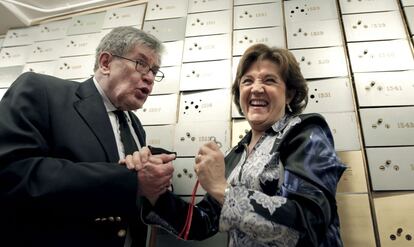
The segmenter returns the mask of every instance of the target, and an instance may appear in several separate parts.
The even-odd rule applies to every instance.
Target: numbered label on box
[[[283,26],[283,22],[282,7],[281,1],[277,1],[273,3],[252,5],[240,6],[235,6],[234,9],[233,21],[234,25],[234,29],[240,29],[255,28],[264,27],[279,26]]]
[[[214,90],[211,90],[195,92],[182,92],[180,99],[179,122],[192,122],[215,121],[230,121],[230,100],[231,98],[229,89],[218,89]]]
[[[287,22],[295,22],[312,21],[321,20],[338,19],[337,9],[336,5],[336,1],[326,0],[292,0],[290,1],[284,1],[284,7],[285,17]]]
[[[414,147],[397,147],[393,148],[367,148],[366,151],[370,173],[371,183],[374,190],[386,191],[387,190],[414,190],[414,185],[412,181],[414,180],[414,159],[411,154],[414,152]]]
[[[190,63],[186,63],[182,65],[182,70],[180,88],[181,91],[204,90],[209,89],[230,88],[231,80],[231,67],[230,60],[221,60],[217,61],[206,62]]]
[[[20,46],[33,44],[35,37],[36,32],[38,28],[38,26],[34,26],[34,27],[23,28],[17,29],[12,29],[8,30],[6,34],[5,39],[3,42],[3,47]]]
[[[55,21],[47,23],[41,24],[40,24],[38,29],[37,29],[35,37],[35,41],[40,41],[55,40],[64,39],[66,35],[67,31],[67,29],[71,21],[70,19],[64,19],[66,20]]]
[[[339,22],[336,18],[332,20],[311,21],[303,22],[293,22],[287,23],[286,27],[287,31],[287,40],[289,49],[302,48],[326,47],[333,46],[343,46],[341,31]]]
[[[135,112],[138,117],[143,125],[160,125],[175,124],[177,121],[177,114],[178,94],[170,94],[168,95],[149,95],[143,107]]]
[[[193,123],[184,123],[179,122],[176,126],[175,132],[174,147],[174,151],[176,151],[178,156],[195,156],[202,145],[209,142],[215,142],[220,149],[223,153],[227,151],[230,147],[230,121],[206,121],[195,124]]]
[[[364,14],[344,15],[343,20],[345,32],[346,37],[348,42],[359,41],[381,40],[392,39],[402,39],[406,37],[404,26],[401,15],[399,11],[393,11],[389,12],[385,12]]]
[[[247,48],[253,45],[258,43],[262,43],[267,45],[273,47],[285,48],[285,36],[284,31],[282,27],[272,27],[268,28],[262,28],[241,30],[237,30],[233,32],[233,56],[239,56],[243,54]]]
[[[95,60],[95,55],[89,55],[87,56],[70,57],[64,58],[60,58],[56,67],[54,74],[57,77],[64,79],[76,79],[89,77],[93,75],[93,71]]]
[[[356,90],[358,98],[359,106],[363,107],[378,106],[397,106],[412,105],[413,101],[412,97],[414,94],[414,70],[407,71],[386,72],[366,73],[355,73],[354,76]]]
[[[313,81],[308,81],[308,86],[309,90],[308,97],[308,104],[304,111],[309,113],[314,112],[322,113],[320,112],[347,112],[354,111],[354,106],[352,92],[352,85],[348,78],[343,77],[341,78],[337,78],[321,80]]]
[[[414,208],[414,193],[410,192],[405,193],[390,193],[378,195],[374,199],[375,212],[381,246],[398,247],[411,247],[413,243],[414,231],[414,223],[412,220],[414,217],[414,211],[411,209]]]
[[[161,20],[145,21],[143,26],[143,30],[153,35],[163,42],[174,41],[184,40],[185,36],[186,22],[186,17],[181,18],[165,19]]]
[[[214,60],[230,59],[231,55],[231,34],[220,34],[222,35],[217,35],[198,37],[186,38],[185,41],[183,55],[183,62],[209,61]]]
[[[407,70],[414,69],[414,61],[410,46],[407,39],[402,39],[399,40],[367,42],[349,43],[348,46],[351,65],[353,72],[363,72],[386,71]]]
[[[186,33],[186,37],[207,35],[220,34],[230,33],[232,30],[232,14],[231,10],[223,10],[225,11],[220,11],[204,13],[190,14],[187,16]]]
[[[360,109],[360,113],[362,128],[364,136],[365,144],[368,147],[383,146],[393,146],[414,145],[414,107],[391,107],[387,108],[372,108]]]
[[[57,60],[55,61],[50,61],[31,63],[26,63],[23,68],[23,72],[32,72],[54,76],[58,62]]]
[[[386,11],[394,11],[399,10],[397,1],[381,0],[361,0],[357,1],[343,0],[339,0],[340,5],[342,14],[361,13],[373,12]]]
[[[105,16],[102,28],[106,29],[110,29],[121,26],[138,26],[140,29],[142,26],[144,15],[146,5],[143,4],[138,5],[108,10]]]
[[[184,17],[187,15],[188,4],[188,0],[177,0],[173,1],[167,0],[151,0],[153,1],[148,1],[147,6],[145,20],[154,20],[171,18]]]
[[[0,67],[21,66],[22,66],[26,63],[27,59],[31,47],[30,45],[28,46],[8,47],[3,47],[0,51]]]
[[[44,61],[57,60],[60,56],[62,52],[63,48],[63,45],[61,41],[52,40],[50,41],[37,42],[32,45],[31,45],[27,60],[27,62],[40,62]]]
[[[67,29],[67,35],[77,35],[91,33],[97,33],[101,31],[106,13],[104,12],[98,12],[100,13],[96,13],[87,15],[76,16],[72,18]]]
[[[341,77],[348,76],[347,62],[346,61],[344,47],[330,47],[328,48],[307,49],[299,50],[293,50],[291,51],[295,56],[300,65],[301,70],[303,75],[306,79],[323,78],[332,77]]]
[[[195,0],[193,0],[188,2],[188,13],[206,12],[209,11],[227,10],[232,8],[232,1],[230,0],[205,0],[201,1]]]

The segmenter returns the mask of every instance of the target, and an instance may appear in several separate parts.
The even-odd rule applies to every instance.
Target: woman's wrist
[[[211,195],[222,205],[223,205],[225,197],[225,196],[228,192],[230,185],[226,183],[221,186],[219,186],[215,192]]]

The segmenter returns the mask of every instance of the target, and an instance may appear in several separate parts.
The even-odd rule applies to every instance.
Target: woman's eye
[[[253,82],[251,79],[245,79],[240,82],[243,84],[249,84]]]

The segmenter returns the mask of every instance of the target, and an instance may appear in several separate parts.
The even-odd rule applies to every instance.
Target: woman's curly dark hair
[[[279,66],[281,76],[286,85],[287,93],[294,95],[290,103],[291,110],[291,114],[300,114],[305,108],[308,102],[308,88],[307,83],[300,70],[299,64],[292,53],[286,49],[272,47],[262,44],[255,44],[247,49],[241,58],[237,70],[236,77],[232,86],[233,100],[238,109],[239,113],[243,115],[240,104],[240,91],[239,84],[242,77],[250,68],[255,62],[266,60],[270,61]],[[287,108],[285,112],[290,112]]]

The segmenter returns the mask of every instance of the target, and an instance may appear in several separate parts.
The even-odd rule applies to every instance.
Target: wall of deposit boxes
[[[189,196],[196,178],[192,171],[194,155],[201,144],[213,138],[220,144],[223,152],[235,145],[248,130],[248,125],[231,103],[230,86],[241,55],[248,46],[258,43],[287,48],[293,52],[309,85],[309,104],[305,112],[319,112],[326,118],[333,133],[337,152],[348,167],[339,185],[337,196],[343,241],[347,247],[393,246],[397,247],[414,246],[414,67],[413,51],[414,31],[414,0],[240,0],[148,0],[99,10],[95,13],[82,14],[29,27],[9,30],[0,40],[0,98],[18,75],[26,71],[33,71],[82,82],[93,74],[94,50],[102,36],[115,27],[121,25],[131,25],[154,34],[164,43],[166,49],[161,69],[166,75],[165,80],[156,84],[144,107],[136,112],[145,126],[149,144],[159,146],[176,151],[180,157],[175,161],[174,187],[176,193],[184,197]],[[158,246],[227,246],[226,237],[223,233],[202,242],[183,242],[160,231],[157,236]],[[204,192],[201,187],[197,193],[201,197]]]

